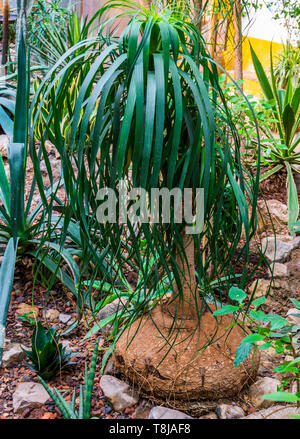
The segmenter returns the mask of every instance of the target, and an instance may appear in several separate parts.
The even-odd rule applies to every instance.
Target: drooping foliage
[[[206,49],[204,41],[196,26],[188,20],[182,8],[171,7],[159,2],[145,8],[132,2],[110,1],[99,12],[99,16],[109,12],[112,17],[104,21],[107,32],[105,46],[97,47],[97,40],[82,42],[70,48],[45,76],[36,94],[33,107],[30,150],[35,166],[36,179],[43,199],[45,195],[42,176],[37,163],[39,153],[47,160],[44,141],[48,138],[53,142],[61,157],[63,178],[68,201],[64,207],[64,228],[72,218],[78,228],[84,256],[78,288],[78,296],[85,296],[92,306],[91,291],[95,279],[102,298],[109,291],[122,291],[122,276],[127,276],[129,271],[139,273],[138,287],[134,289],[135,305],[127,324],[148,308],[162,281],[165,293],[182,294],[182,282],[175,256],[179,253],[186,258],[181,235],[184,224],[175,223],[173,210],[170,224],[165,224],[161,218],[157,224],[144,223],[139,228],[128,219],[126,223],[98,223],[96,217],[98,189],[108,187],[119,190],[121,180],[125,180],[128,187],[157,188],[204,188],[204,227],[201,233],[193,235],[196,251],[196,273],[199,287],[198,293],[207,304],[226,298],[226,292],[232,284],[244,287],[253,272],[248,269],[249,243],[255,231],[258,188],[259,164],[253,176],[251,169],[244,169],[240,155],[240,139],[218,81],[217,69]],[[34,149],[34,126],[44,117],[40,151]],[[74,106],[68,105],[68,88],[76,82],[81,77]],[[69,123],[61,129],[62,113],[67,107]],[[118,32],[118,22],[125,19],[125,28]],[[42,111],[50,98],[51,104],[47,112]],[[49,174],[51,179],[51,167],[48,160]],[[121,7],[125,13],[118,13]],[[241,268],[237,274],[236,265]]]

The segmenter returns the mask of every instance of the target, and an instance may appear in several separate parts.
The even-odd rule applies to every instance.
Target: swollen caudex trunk
[[[179,244],[176,261],[181,283],[180,292],[177,285],[174,286],[175,297],[167,303],[159,305],[150,314],[146,314],[134,322],[122,334],[118,340],[113,356],[117,369],[139,388],[139,391],[167,406],[174,408],[182,408],[184,403],[187,410],[193,406],[193,401],[210,400],[217,400],[234,396],[239,393],[244,386],[251,382],[256,376],[259,363],[259,355],[256,351],[255,356],[249,356],[242,364],[235,368],[233,362],[237,348],[245,335],[243,330],[238,326],[234,326],[228,334],[227,330],[233,322],[231,316],[226,316],[216,319],[209,310],[205,312],[200,306],[201,302],[198,294],[195,273],[194,240],[192,236],[184,233],[181,237],[185,255],[181,253]],[[201,309],[201,320],[198,318]]]
[[[187,235],[184,230],[181,235],[182,240],[182,244],[184,251],[180,251],[180,245],[177,251],[176,260],[177,268],[180,279],[181,287],[180,289],[176,283],[174,287],[174,291],[175,301],[168,306],[168,311],[173,315],[180,319],[185,319],[196,318],[200,309],[200,301],[197,289],[197,284],[195,274],[195,264],[194,241],[192,235]]]
[[[175,408],[181,408],[184,403],[188,411],[193,405],[193,401],[208,400],[217,400],[238,394],[245,385],[252,382],[256,375],[259,363],[259,354],[255,353],[253,357],[248,357],[242,364],[235,368],[233,363],[236,351],[245,334],[239,326],[234,326],[228,334],[228,329],[232,324],[232,316],[217,318],[212,315],[214,307],[210,305],[211,311],[203,309],[200,299],[195,274],[195,263],[194,240],[192,235],[188,235],[183,231],[181,237],[181,242],[177,244],[176,263],[180,282],[174,284],[173,298],[167,302],[157,305],[151,314],[146,314],[132,323],[122,334],[118,340],[114,353],[114,359],[117,369],[139,388],[140,392],[144,393],[165,405]],[[205,238],[202,246],[205,248]]]

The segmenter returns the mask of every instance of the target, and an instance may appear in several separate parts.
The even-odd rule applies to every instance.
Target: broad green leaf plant
[[[218,310],[214,312],[215,317],[228,314],[233,314],[235,324],[243,324],[247,322],[250,333],[244,337],[237,349],[235,356],[234,364],[235,368],[245,361],[253,349],[267,350],[271,348],[279,355],[285,354],[290,359],[285,359],[282,364],[274,369],[274,372],[281,372],[284,376],[281,382],[280,389],[276,392],[262,396],[264,399],[272,401],[293,403],[300,408],[300,358],[299,353],[300,331],[300,326],[275,313],[265,313],[260,308],[266,303],[266,297],[261,297],[256,299],[250,304],[246,301],[247,297],[246,293],[242,290],[233,286],[229,292],[229,298],[234,304],[223,304]],[[300,302],[296,299],[290,299],[293,304],[298,311],[290,317],[300,318]],[[296,383],[296,392],[292,393],[285,390],[287,386],[290,390],[293,383]],[[300,419],[300,412],[296,415],[291,416]],[[249,304],[251,308],[250,313],[248,312]]]
[[[31,350],[22,349],[24,353],[30,361],[31,363],[25,362],[27,366],[45,380],[49,380],[55,376],[64,368],[72,364],[74,364],[68,360],[72,357],[76,355],[65,348],[59,341],[59,337],[54,326],[46,330],[43,326],[41,322],[38,321],[35,325],[31,339]]]

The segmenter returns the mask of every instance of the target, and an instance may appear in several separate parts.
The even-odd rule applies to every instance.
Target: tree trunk
[[[215,9],[216,9],[216,0],[211,0],[211,5],[210,9],[211,13],[211,17],[209,31],[209,50],[210,54],[213,59],[215,58],[217,42],[217,36],[218,18],[218,14]]]
[[[242,28],[241,5],[241,0],[235,0],[234,3],[234,47],[235,45],[234,52],[234,80],[243,80],[243,65],[242,42]]]
[[[196,22],[197,27],[200,33],[202,32],[202,17],[199,17],[199,15],[202,10],[202,0],[194,0],[194,18]]]
[[[3,25],[2,50],[2,57],[1,64],[4,65],[7,63],[8,54],[9,34],[9,2],[8,0],[4,0],[3,15]]]
[[[174,294],[175,300],[172,301],[168,307],[168,311],[173,315],[176,315],[180,320],[185,319],[196,318],[200,310],[201,302],[198,293],[197,283],[195,275],[195,264],[194,241],[192,235],[187,235],[183,230],[182,235],[182,241],[185,252],[185,257],[180,250],[177,251],[176,260],[177,267],[179,274],[182,289],[181,292],[176,284],[174,288]]]
[[[171,302],[156,306],[148,315],[143,315],[128,326],[117,341],[113,356],[116,368],[138,387],[140,391],[152,396],[156,403],[178,409],[185,407],[191,408],[194,401],[199,408],[199,400],[217,400],[237,395],[248,382],[252,383],[255,379],[259,363],[259,351],[254,356],[250,356],[239,366],[235,368],[233,364],[233,360],[238,347],[245,335],[243,330],[236,324],[229,333],[228,329],[232,323],[232,316],[223,316],[217,319],[209,312],[201,312],[201,322],[199,316],[200,312],[200,302],[195,275],[194,244],[193,236],[182,233],[182,239],[185,250],[186,258],[180,257],[183,251],[177,251],[176,260],[181,279],[183,294]],[[216,308],[212,304],[211,311]],[[193,415],[199,417],[198,412]]]
[[[217,8],[219,4],[216,0],[212,0],[210,9],[211,13],[211,18],[209,30],[209,48],[210,56],[223,68],[225,68],[225,62],[224,57],[223,50],[224,43],[220,43],[220,37],[223,31],[224,26],[220,17],[220,12]],[[223,70],[217,66],[218,72],[219,75],[223,73]]]

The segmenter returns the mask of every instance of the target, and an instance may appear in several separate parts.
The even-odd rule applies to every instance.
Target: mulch
[[[13,413],[12,396],[17,385],[22,382],[39,382],[36,374],[27,367],[24,362],[15,367],[1,370],[0,385],[0,419],[20,419],[29,418],[38,419],[58,419],[63,418],[59,410],[52,401],[47,403],[41,408],[30,410],[26,410],[20,414]],[[84,383],[84,366],[86,361],[89,367],[94,347],[95,338],[82,341],[87,331],[83,321],[77,328],[59,341],[66,340],[70,343],[70,350],[77,353],[71,360],[74,364],[65,369],[57,376],[47,383],[52,387],[56,387],[69,403],[74,389],[76,389],[76,394],[79,398],[79,386]],[[18,319],[17,308],[20,303],[32,304],[32,296],[33,286],[31,270],[19,264],[16,271],[13,292],[7,320],[6,339],[30,347],[30,338],[32,334],[32,328]],[[34,285],[34,305],[39,311],[39,320],[47,326],[42,312],[46,309],[54,309],[61,313],[68,314],[76,319],[76,304],[68,299],[63,291],[59,286],[55,286],[48,297],[46,289],[39,285]],[[107,343],[104,338],[100,336],[99,351],[94,384],[91,416],[109,419],[116,418],[121,419],[132,418],[136,406],[126,409],[122,414],[114,412],[112,408],[105,399],[100,387],[100,378],[101,358],[104,354],[101,350]],[[67,325],[59,322],[56,325],[59,334],[67,329]],[[47,323],[51,326],[55,323]]]

